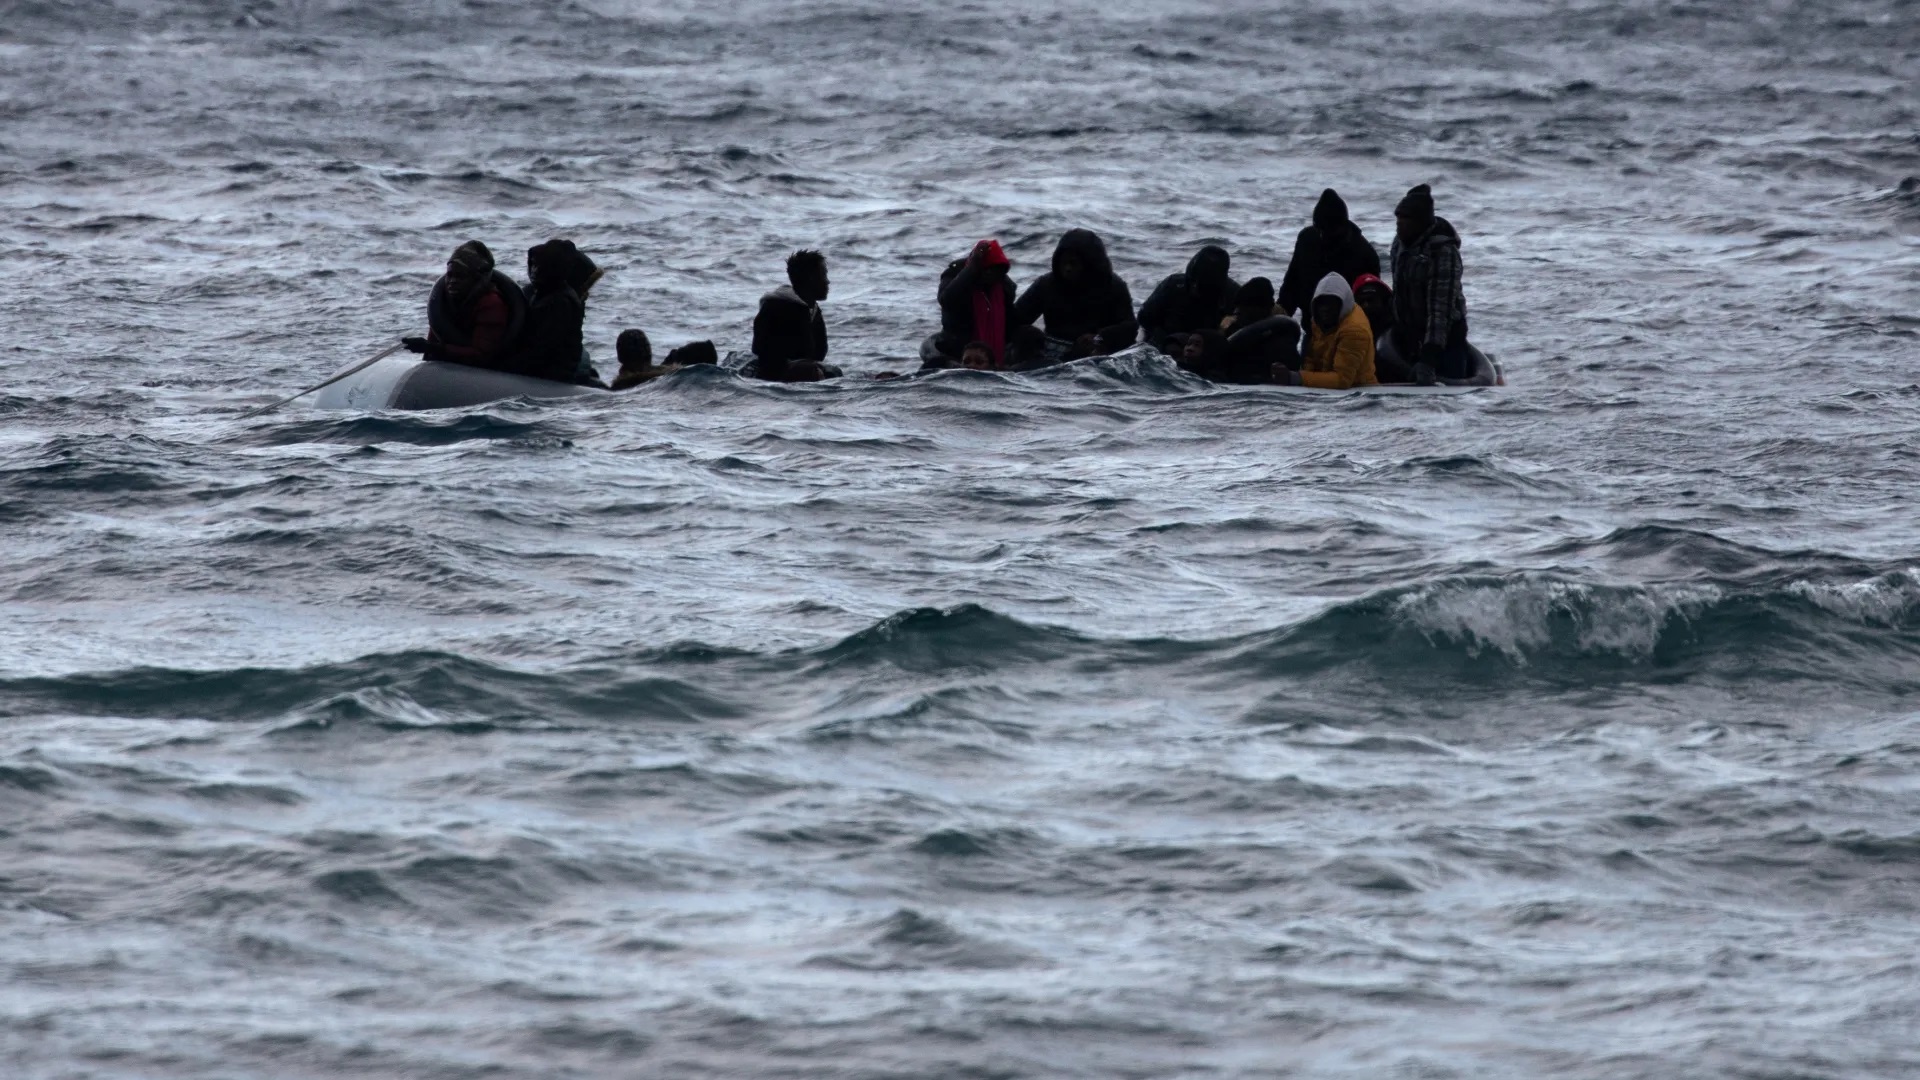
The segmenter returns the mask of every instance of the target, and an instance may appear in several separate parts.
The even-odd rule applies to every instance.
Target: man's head
[[[819,303],[829,296],[830,286],[825,258],[818,250],[803,249],[793,253],[787,260],[786,266],[789,282],[798,296],[807,303]]]
[[[1337,243],[1344,241],[1352,228],[1347,205],[1334,189],[1326,188],[1322,193],[1313,211],[1312,219],[1324,242]]]
[[[1229,277],[1231,262],[1229,253],[1223,248],[1216,245],[1207,245],[1200,249],[1189,262],[1187,272],[1189,290],[1196,295],[1220,295],[1224,293]]]
[[[1392,291],[1378,276],[1367,274],[1356,279],[1354,289],[1356,303],[1367,316],[1376,332],[1381,332],[1388,326],[1391,316]]]
[[[1432,226],[1435,216],[1434,202],[1429,185],[1421,184],[1410,189],[1395,208],[1396,235],[1404,243],[1410,243],[1419,239]]]
[[[1318,282],[1309,305],[1309,314],[1314,324],[1320,331],[1329,332],[1336,330],[1347,315],[1355,306],[1355,301],[1350,287],[1344,277],[1336,272],[1329,272]]]
[[[1318,328],[1323,331],[1330,332],[1338,328],[1341,318],[1344,306],[1340,298],[1328,295],[1321,295],[1313,298],[1311,305],[1311,317]]]
[[[616,352],[620,367],[624,370],[638,370],[650,367],[652,360],[652,350],[650,340],[642,330],[636,328],[622,331],[616,340]]]
[[[1181,350],[1181,360],[1189,367],[1202,366],[1211,358],[1218,355],[1225,347],[1225,337],[1217,330],[1205,330],[1188,335]]]
[[[994,367],[992,350],[985,342],[974,341],[968,343],[962,351],[961,362],[964,367],[977,370],[987,370]]]
[[[1264,277],[1256,277],[1249,280],[1240,287],[1235,299],[1235,317],[1238,323],[1247,324],[1272,316],[1276,297],[1271,281]]]
[[[466,296],[478,285],[488,280],[495,266],[493,257],[489,249],[480,241],[472,240],[464,243],[454,250],[446,266],[445,276],[448,294],[456,299]]]
[[[1055,262],[1055,272],[1066,284],[1077,284],[1085,277],[1086,269],[1084,261],[1077,252],[1067,251],[1061,253]]]

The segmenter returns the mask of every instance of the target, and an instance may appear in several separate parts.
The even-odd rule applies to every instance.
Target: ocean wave
[[[1815,679],[1897,693],[1920,686],[1920,571],[1902,569],[1854,580],[1795,579],[1756,587],[1706,580],[1643,585],[1581,581],[1539,572],[1453,576],[1337,602],[1296,623],[1228,639],[1106,638],[1029,622],[974,605],[903,610],[826,647],[763,653],[689,645],[645,651],[558,670],[528,670],[453,653],[425,651],[369,655],[353,661],[289,670],[261,668],[207,671],[148,668],[0,681],[0,716],[74,714],[235,720],[290,719],[283,731],[315,733],[340,725],[476,733],[511,727],[635,720],[676,723],[743,721],[763,713],[798,680],[834,684],[895,672],[913,676],[1007,676],[1069,664],[1079,673],[1167,671],[1176,680],[1189,668],[1264,681],[1363,673],[1386,694],[1407,678],[1459,680],[1488,690],[1535,685],[1607,685],[1625,680],[1752,682]],[[966,695],[921,695],[914,703],[858,725],[870,735],[898,725],[960,726],[984,737],[1023,732],[988,710],[977,716]],[[842,725],[813,731],[815,742],[853,733]]]

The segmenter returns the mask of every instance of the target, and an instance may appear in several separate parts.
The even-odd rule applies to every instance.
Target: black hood
[[[1199,250],[1188,263],[1186,273],[1190,284],[1205,292],[1220,292],[1226,288],[1230,280],[1230,256],[1224,249],[1216,245],[1207,245]]]
[[[1456,246],[1460,245],[1460,238],[1457,232],[1446,219],[1436,216],[1430,225],[1416,242],[1422,244],[1432,241],[1450,242]]]
[[[1350,223],[1349,211],[1347,205],[1334,189],[1328,188],[1322,192],[1312,214],[1313,225],[1324,231],[1330,231],[1336,228]]]
[[[1085,229],[1073,229],[1066,232],[1061,238],[1052,257],[1051,267],[1054,274],[1059,275],[1061,256],[1070,252],[1079,256],[1086,271],[1082,285],[1088,287],[1105,285],[1112,277],[1113,273],[1110,259],[1103,241],[1097,234]]]

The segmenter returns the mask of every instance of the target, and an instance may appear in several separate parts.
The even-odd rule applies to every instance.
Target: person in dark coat
[[[598,268],[570,241],[555,238],[528,250],[528,267],[531,283],[527,290],[528,304],[525,328],[503,369],[537,378],[599,385],[598,377],[587,360],[583,344],[585,300],[580,290],[589,289],[599,275]]]
[[[652,343],[643,330],[632,328],[623,331],[617,338],[615,351],[621,368],[609,389],[616,390],[628,389],[678,371],[686,366],[717,364],[717,351],[711,341],[696,341],[670,351],[662,363],[654,364]]]
[[[1015,328],[1030,328],[1040,322],[1046,339],[1052,339],[1045,358],[1033,356],[1035,342],[1031,334],[1025,335],[1015,367],[1037,366],[1053,360],[1056,352],[1060,361],[1113,353],[1132,345],[1138,330],[1129,289],[1113,269],[1103,241],[1090,230],[1072,229],[1063,235],[1052,255],[1051,270],[1031,283],[1015,304],[1011,323]]]
[[[449,257],[444,274],[434,285],[428,304],[429,335],[402,339],[403,346],[427,359],[497,368],[504,364],[524,325],[528,302],[519,286],[495,268],[495,259],[486,245],[476,240],[463,243]]]
[[[963,352],[971,342],[983,343],[992,355],[992,367],[1006,368],[1016,288],[1008,273],[1012,263],[997,240],[989,239],[978,242],[965,259],[952,262],[943,273],[937,297],[941,313],[941,329],[932,342],[934,356],[925,357],[927,367],[963,366]]]
[[[1401,361],[1413,365],[1417,381],[1427,382],[1433,378],[1462,379],[1472,376],[1474,363],[1467,346],[1467,325],[1459,235],[1447,220],[1437,217],[1430,188],[1423,183],[1411,189],[1396,207],[1396,235],[1391,251],[1394,320],[1390,338]]]
[[[780,382],[810,382],[828,378],[832,370],[824,363],[828,352],[828,338],[820,303],[829,296],[830,285],[825,258],[818,250],[798,250],[786,260],[789,283],[764,295],[753,324],[752,351],[756,357],[754,372],[759,379]]]
[[[1230,315],[1221,321],[1219,328],[1229,336],[1237,330],[1269,318],[1276,314],[1273,284],[1267,277],[1253,277],[1238,288]]]
[[[1356,225],[1351,222],[1346,204],[1333,188],[1324,189],[1313,212],[1313,223],[1298,234],[1293,253],[1278,293],[1278,302],[1282,313],[1292,315],[1304,313],[1319,283],[1328,272],[1338,273],[1351,285],[1362,274],[1380,274],[1381,268],[1378,253]]]
[[[1164,279],[1140,308],[1138,318],[1144,339],[1163,353],[1178,355],[1182,352],[1186,336],[1204,330],[1217,329],[1222,319],[1231,314],[1239,286],[1229,275],[1231,256],[1220,246],[1207,245],[1192,257],[1184,273],[1175,273]]]
[[[1411,365],[1402,362],[1396,349],[1391,345],[1391,332],[1394,324],[1393,307],[1393,291],[1376,275],[1363,275],[1354,283],[1353,290],[1356,303],[1366,316],[1375,335],[1375,358],[1376,376],[1381,383],[1405,383],[1415,381]]]

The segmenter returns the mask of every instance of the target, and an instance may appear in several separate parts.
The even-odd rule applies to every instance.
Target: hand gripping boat
[[[398,355],[390,356],[316,392],[313,400],[316,408],[335,410],[425,410],[469,407],[512,398],[556,399],[606,394],[603,389],[490,370],[444,361],[424,361]]]

